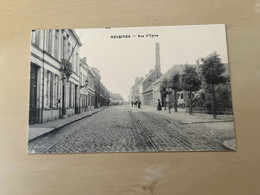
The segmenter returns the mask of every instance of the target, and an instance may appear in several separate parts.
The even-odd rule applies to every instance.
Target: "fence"
[[[195,105],[192,109],[192,112],[197,113],[201,113],[212,114],[212,112],[211,107],[195,107]],[[232,115],[233,113],[233,109],[231,108],[218,108],[220,109],[215,109],[215,114],[223,114]],[[189,112],[189,108],[187,105],[185,108],[186,113],[187,112]]]

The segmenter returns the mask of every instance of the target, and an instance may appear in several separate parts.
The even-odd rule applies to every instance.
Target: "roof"
[[[96,74],[90,66],[86,63],[85,62],[82,57],[81,59],[80,57],[80,62],[83,66],[82,67],[86,69],[84,70],[88,70],[95,78]]]
[[[83,45],[78,36],[74,29],[68,29],[72,34],[76,40],[78,40],[79,45],[82,46]]]
[[[151,84],[143,93],[143,94],[148,93],[152,91],[153,91],[152,86]]]
[[[185,65],[182,65],[178,64],[180,65],[174,65],[165,73],[158,79],[153,83],[164,81],[163,80],[166,78],[167,79],[172,75],[177,72],[181,74],[182,74],[184,69]]]
[[[114,100],[122,100],[123,102],[123,96],[122,98],[121,94],[117,93],[110,93],[110,95],[113,101]]]
[[[155,71],[153,68],[152,71],[151,69],[149,73],[140,83],[140,84],[147,80],[150,76],[151,75],[156,72]]]

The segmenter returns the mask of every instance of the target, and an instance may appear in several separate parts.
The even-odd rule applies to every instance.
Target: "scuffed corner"
[[[142,189],[146,192],[149,192],[150,194],[154,194],[156,183],[157,185],[158,181],[153,181],[153,182],[147,185],[143,186],[142,185]]]
[[[145,193],[154,194],[156,189],[156,185],[158,184],[160,179],[163,177],[163,173],[164,167],[162,166],[155,166],[157,167],[152,167],[147,169],[146,172],[147,173],[145,177],[146,182],[144,183],[147,183],[141,186],[142,189]]]
[[[165,170],[164,166],[158,165],[154,166],[153,166],[146,169],[145,172],[144,176],[141,178],[139,179],[143,180],[137,184],[134,185],[133,188],[129,189],[130,190],[123,194],[127,195],[135,195],[139,194],[146,195],[155,195],[157,190],[157,186],[159,182],[159,181],[163,176],[163,170]]]

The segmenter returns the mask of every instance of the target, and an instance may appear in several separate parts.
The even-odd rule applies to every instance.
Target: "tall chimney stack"
[[[160,50],[159,43],[157,42],[155,43],[156,49],[155,47],[155,52],[156,56],[155,54],[156,59],[155,70],[156,79],[160,78],[162,74],[161,72],[160,61]]]

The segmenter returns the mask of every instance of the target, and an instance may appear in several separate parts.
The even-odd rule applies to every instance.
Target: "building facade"
[[[65,117],[80,112],[78,111],[79,99],[79,51],[82,44],[74,30],[68,29],[66,30],[59,29],[55,30],[38,30],[32,31],[31,38],[30,83],[29,119],[29,124],[42,123],[47,121]]]
[[[93,110],[95,105],[95,84],[94,86],[95,78],[95,73],[87,63],[86,61],[86,57],[85,57],[81,59],[80,60],[80,102],[80,112],[88,111],[89,110]]]
[[[122,96],[120,95],[122,94],[116,93],[110,93],[110,105],[123,105],[124,104],[124,100]]]
[[[100,94],[101,90],[101,84],[100,86],[101,81],[101,77],[98,69],[96,68],[92,68],[92,70],[93,70],[95,74],[94,84],[95,88],[94,86],[95,90],[95,108],[99,108],[101,105],[101,98]]]
[[[131,87],[129,97],[129,101],[136,102],[136,101],[140,101],[145,105],[151,105],[155,104],[154,101],[156,97],[154,97],[153,90],[153,83],[157,81],[162,75],[161,71],[160,58],[160,48],[159,43],[155,43],[155,65],[154,69],[150,70],[148,74],[147,74],[144,79],[143,77],[139,78],[137,77],[135,80],[135,84]],[[162,98],[157,98],[160,99]]]
[[[100,92],[100,106],[109,106],[110,104],[110,93],[106,87],[104,86],[102,82],[101,81]]]

